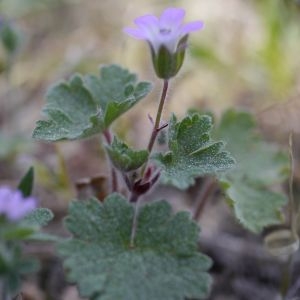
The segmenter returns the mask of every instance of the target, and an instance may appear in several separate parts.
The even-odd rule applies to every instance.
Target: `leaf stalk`
[[[111,189],[112,193],[117,192],[118,190],[118,182],[116,170],[113,166],[111,162],[110,164],[111,172]],[[103,135],[107,143],[107,144],[111,145],[112,141],[112,136],[109,130],[110,129],[107,129],[103,131]]]
[[[193,216],[193,220],[198,221],[200,218],[204,210],[204,208],[210,197],[215,190],[216,186],[216,183],[214,179],[213,178],[209,178],[207,179],[206,179],[201,190],[197,200],[196,205]]]

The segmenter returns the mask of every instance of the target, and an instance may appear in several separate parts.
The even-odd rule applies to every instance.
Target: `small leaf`
[[[36,209],[27,215],[25,217],[22,223],[24,226],[33,227],[42,227],[47,225],[53,218],[54,217],[52,212],[49,209],[45,208],[38,208]]]
[[[101,132],[103,128],[103,121],[95,103],[91,95],[84,85],[81,76],[75,74],[68,83],[66,82],[61,83],[51,88],[47,95],[47,103],[43,112],[49,119],[45,121],[38,121],[35,129],[33,135],[34,138],[47,141],[56,141],[66,139],[70,140],[87,137],[95,133]]]
[[[218,127],[214,133],[216,137],[226,141],[229,151],[233,154],[237,161],[236,167],[220,177],[221,181],[225,182],[224,187],[225,192],[232,202],[235,214],[239,221],[247,228],[252,231],[257,233],[261,231],[264,227],[282,222],[282,218],[280,211],[287,201],[286,196],[280,193],[272,191],[272,186],[281,182],[287,178],[289,165],[287,156],[278,150],[276,146],[264,141],[257,131],[254,118],[248,113],[228,110],[223,116]]]
[[[94,99],[101,108],[103,112],[103,119],[105,128],[109,127],[113,121],[132,107],[141,99],[145,97],[151,90],[151,84],[147,82],[137,82],[137,78],[135,74],[131,73],[127,70],[116,65],[102,66],[100,72],[100,77],[92,75],[88,75],[84,77],[85,84],[93,96]]]
[[[8,53],[10,55],[14,55],[18,49],[20,45],[20,35],[16,28],[11,24],[7,22],[5,22],[7,23],[1,26],[0,35],[1,40],[3,45],[5,49]]]
[[[65,258],[64,265],[69,271],[69,280],[78,284],[81,295],[96,300],[113,300],[117,299],[128,300],[167,300],[202,299],[208,295],[210,279],[206,272],[211,264],[209,259],[197,251],[198,229],[197,225],[191,221],[187,213],[172,214],[170,205],[165,200],[146,205],[140,209],[133,249],[130,245],[130,240],[134,209],[132,205],[119,195],[114,194],[107,197],[103,204],[94,199],[84,202],[73,202],[70,207],[70,211],[66,221],[66,226],[73,235],[73,238],[58,244],[59,253]]]
[[[38,121],[35,129],[33,133],[34,138],[47,141],[70,140],[89,137],[95,134],[101,133],[105,129],[110,126],[113,121],[128,110],[149,93],[151,87],[150,83],[143,82],[137,83],[137,77],[125,69],[115,65],[101,67],[100,77],[87,75],[83,77],[79,75],[75,75],[69,82],[63,82],[51,88],[47,95],[47,103],[44,110],[47,120]]]
[[[25,239],[32,235],[36,231],[32,228],[28,227],[12,226],[14,227],[9,228],[4,232],[3,237],[6,240],[20,240]]]
[[[34,170],[31,166],[25,175],[21,180],[18,186],[18,190],[22,191],[23,197],[28,197],[31,195],[33,187],[34,179]]]
[[[131,171],[136,170],[140,167],[147,161],[148,157],[149,154],[147,150],[145,150],[135,151],[128,147],[125,143],[121,141],[116,137],[115,137],[112,144],[107,146],[106,147],[107,152],[111,161],[116,168],[124,172],[128,172]]]
[[[259,186],[252,182],[232,180],[228,188],[225,190],[228,197],[232,200],[235,214],[239,221],[248,229],[256,233],[260,232],[265,227],[269,225],[279,223],[281,220],[280,208],[286,204],[286,197],[282,194],[271,191],[266,188]]]
[[[6,241],[15,240],[50,240],[52,241],[58,238],[40,232],[41,227],[46,226],[53,218],[53,213],[49,209],[45,208],[38,208],[26,215],[21,221],[14,223],[8,222],[3,218],[1,221],[0,240]]]
[[[17,223],[13,224],[7,224],[7,226],[3,226],[3,231],[2,235],[5,240],[23,240],[21,239],[40,241],[57,241],[58,237],[50,235],[40,232],[41,227],[46,226],[53,218],[53,213],[49,209],[45,208],[37,208],[24,217],[24,219]]]
[[[252,115],[246,112],[240,112],[233,110],[229,110],[224,113],[219,124],[214,133],[214,136],[223,140],[227,143],[227,148],[234,156],[237,161],[236,167],[232,171],[230,176],[235,176],[239,178],[245,177],[259,185],[270,185],[276,183],[280,183],[287,178],[289,166],[288,160],[288,156],[280,151],[276,145],[265,142],[258,132],[255,120]]]
[[[206,175],[214,175],[220,172],[228,170],[236,163],[230,154],[224,150],[224,142],[215,142],[211,139],[210,134],[212,127],[211,117],[194,113],[189,115],[178,123],[174,114],[170,121],[168,134],[169,146],[170,151],[165,154],[157,154],[154,158],[158,164],[162,169],[162,179],[164,183],[173,185],[180,189],[186,189],[195,182],[195,178]]]

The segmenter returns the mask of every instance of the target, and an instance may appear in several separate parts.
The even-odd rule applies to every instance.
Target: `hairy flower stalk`
[[[17,190],[14,190],[8,187],[0,187],[0,215],[4,215],[9,221],[15,222],[20,220],[36,208],[36,200],[32,197],[24,198],[21,192]]]
[[[135,38],[147,41],[150,47],[153,65],[157,76],[163,80],[163,88],[155,120],[147,149],[151,153],[153,147],[158,134],[161,129],[165,127],[160,124],[169,84],[169,80],[177,74],[183,64],[188,37],[188,33],[202,29],[204,25],[202,21],[197,21],[183,24],[183,19],[185,15],[185,11],[180,8],[166,8],[158,19],[155,15],[145,15],[137,18],[133,21],[138,28],[125,28],[124,32]],[[134,241],[136,228],[137,210],[137,203],[140,195],[133,193],[134,201],[130,200],[135,204],[134,220],[132,226],[131,242],[130,243],[132,248],[134,245]],[[143,167],[141,172],[142,182],[147,165],[147,162]]]
[[[185,15],[185,11],[180,8],[168,8],[161,14],[160,19],[153,15],[146,15],[136,18],[134,22],[138,28],[125,28],[124,31],[131,36],[137,39],[146,40],[149,44],[152,56],[153,65],[156,73],[159,78],[166,79],[173,77],[177,74],[183,63],[185,52],[187,45],[188,33],[202,29],[204,25],[202,21],[196,21],[183,24],[183,19]]]
[[[154,143],[158,134],[160,130],[160,122],[163,109],[165,101],[167,94],[168,87],[169,83],[168,80],[164,80],[163,88],[161,97],[157,112],[155,121],[151,136],[149,142],[147,149],[148,149],[149,153],[151,153]]]
[[[156,138],[160,128],[160,121],[168,89],[169,79],[177,74],[183,63],[189,33],[195,31],[202,29],[204,25],[202,21],[195,21],[184,24],[183,19],[185,15],[185,11],[180,8],[166,8],[158,19],[155,15],[146,15],[136,18],[134,21],[138,28],[125,28],[124,31],[131,36],[135,38],[147,41],[150,47],[154,69],[158,77],[163,79],[164,83],[161,97],[154,125],[148,146],[148,151],[151,152]]]

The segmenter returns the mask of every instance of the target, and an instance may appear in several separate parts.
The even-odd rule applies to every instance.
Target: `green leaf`
[[[225,112],[219,125],[215,132],[216,138],[220,138],[226,141],[229,151],[233,154],[237,161],[236,167],[232,170],[228,172],[220,179],[225,182],[224,189],[227,195],[231,200],[234,208],[235,214],[239,221],[247,228],[254,232],[258,232],[268,225],[279,223],[282,219],[280,214],[280,210],[287,200],[285,196],[279,193],[272,191],[272,186],[281,182],[287,179],[289,164],[287,155],[280,152],[276,146],[265,142],[257,131],[254,118],[248,113],[230,110]]]
[[[41,227],[46,226],[53,218],[53,213],[49,209],[45,208],[38,208],[33,211],[27,215],[26,215],[24,219],[19,222],[15,223],[9,223],[5,222],[1,224],[0,237],[1,238],[6,241],[11,240],[25,240],[23,239],[31,240],[54,241],[59,239],[57,237],[40,232]]]
[[[28,197],[31,195],[33,187],[34,179],[34,171],[33,167],[30,167],[26,174],[24,176],[21,180],[18,186],[18,191],[19,189],[22,193],[24,197]]]
[[[69,140],[87,137],[91,135],[102,131],[103,127],[103,121],[92,96],[84,85],[81,76],[75,74],[68,83],[66,82],[61,83],[51,88],[47,95],[47,103],[43,112],[49,120],[38,121],[35,129],[33,133],[34,138],[47,141],[56,141],[64,139],[69,139]]]
[[[193,113],[185,117],[182,121],[178,122],[174,114],[170,121],[168,135],[168,143],[170,151],[165,154],[157,154],[154,158],[162,170],[162,179],[164,183],[173,185],[180,189],[185,189],[194,183],[196,177],[207,175],[214,175],[220,172],[230,169],[236,163],[228,151],[224,151],[224,143],[220,141],[216,142],[211,139],[210,134],[212,127],[212,122],[209,116]]]
[[[3,235],[3,238],[6,240],[20,240],[25,239],[34,234],[35,230],[33,228],[27,227],[13,226],[11,227],[6,229]]]
[[[225,112],[215,133],[215,137],[222,139],[227,142],[227,148],[234,156],[237,161],[236,167],[232,171],[231,176],[235,176],[241,179],[245,175],[247,179],[249,179],[259,185],[268,185],[281,182],[287,178],[289,168],[287,155],[278,150],[278,147],[273,144],[265,142],[257,130],[255,121],[252,115],[246,112],[238,112],[234,110],[229,110]]]
[[[148,157],[149,154],[147,150],[145,150],[135,151],[128,147],[125,143],[121,141],[116,137],[115,137],[112,144],[107,146],[106,147],[107,152],[110,159],[114,166],[118,169],[124,172],[128,172],[131,171],[136,170],[140,167],[147,161]]]
[[[269,190],[252,182],[233,180],[226,191],[226,193],[233,203],[235,213],[238,219],[245,227],[254,232],[260,232],[265,227],[269,225],[279,223],[282,219],[279,211],[282,206],[286,204],[286,197],[283,195]]]
[[[34,227],[38,228],[41,227],[45,226],[52,220],[54,216],[50,209],[44,208],[38,208],[36,209],[27,215],[25,217],[23,221],[22,222],[23,226]]]
[[[27,258],[22,254],[22,249],[19,244],[12,242],[5,244],[0,242],[0,274],[1,282],[3,286],[8,292],[12,294],[17,293],[20,288],[21,284],[21,276],[28,273],[31,273],[37,270],[39,265],[35,259]]]
[[[109,127],[113,121],[128,110],[151,91],[151,84],[147,82],[137,82],[137,76],[127,70],[116,65],[102,66],[100,72],[100,77],[92,75],[88,75],[84,77],[85,84],[93,96],[94,99],[101,109],[103,113],[103,120],[105,128]]]
[[[66,221],[67,228],[73,234],[73,238],[58,244],[59,253],[65,258],[64,265],[69,272],[69,279],[78,285],[81,295],[96,300],[113,300],[117,299],[128,300],[182,300],[186,298],[201,299],[208,295],[210,279],[206,272],[211,264],[209,258],[197,252],[198,228],[185,211],[172,216],[170,205],[165,200],[146,205],[140,209],[137,220],[136,234],[133,247],[130,246],[131,229],[133,221],[134,207],[118,194],[113,194],[106,198],[103,204],[94,199],[84,202],[73,202],[70,207],[70,211]]]
[[[0,35],[1,40],[3,45],[5,49],[10,55],[14,55],[18,49],[20,45],[20,35],[18,31],[12,25],[7,22],[7,23],[1,26]]]
[[[113,121],[128,110],[149,93],[151,87],[150,83],[143,82],[137,83],[137,79],[135,75],[122,68],[115,65],[101,67],[101,77],[93,76],[87,76],[83,77],[76,75],[68,82],[61,83],[51,88],[47,95],[47,103],[44,110],[47,120],[38,121],[35,129],[33,133],[34,138],[47,141],[56,141],[66,139],[70,140],[88,137],[101,132],[111,125]]]

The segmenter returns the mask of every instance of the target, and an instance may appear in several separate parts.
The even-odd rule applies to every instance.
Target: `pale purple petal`
[[[133,37],[137,39],[147,40],[151,46],[155,53],[157,53],[161,46],[165,46],[171,53],[175,53],[179,42],[182,38],[184,36],[190,32],[198,30],[203,27],[203,22],[199,21],[183,24],[183,19],[185,15],[185,11],[180,8],[168,8],[164,10],[159,19],[153,15],[146,15],[136,18],[134,22],[138,28],[125,28],[124,32]]]
[[[19,204],[19,206],[18,207],[14,207],[14,209],[11,209],[8,215],[9,215],[9,219],[15,221],[21,219],[36,208],[36,200],[33,198],[27,198],[17,204]]]
[[[142,39],[147,39],[147,35],[141,30],[136,28],[132,28],[126,27],[128,28],[124,28],[123,31],[130,36],[134,38],[144,40]]]
[[[134,20],[134,22],[139,28],[143,30],[147,30],[151,29],[158,28],[159,22],[158,24],[158,19],[156,16],[152,15],[146,15],[139,17]]]
[[[135,23],[138,27],[139,31],[143,34],[144,38],[142,39],[145,39],[149,41],[152,44],[156,42],[159,33],[159,29],[158,18],[152,15],[146,15],[135,19]]]
[[[21,195],[20,191],[13,191],[13,189],[10,193],[9,197],[6,202],[6,213],[7,217],[11,220],[15,220],[19,219],[17,217],[18,216],[20,211],[22,211],[22,193]],[[15,215],[16,217],[14,217]]]
[[[160,28],[166,28],[168,29],[175,28],[179,27],[182,22],[185,15],[185,11],[183,9],[179,8],[169,8],[165,10],[164,11],[160,18]]]
[[[22,194],[19,190],[15,190],[5,187],[0,187],[0,214],[2,214],[6,216],[10,221],[17,221],[21,219],[30,212],[35,209],[37,204],[35,198],[31,197],[24,198]]]
[[[186,24],[182,26],[181,30],[181,34],[184,35],[189,33],[190,32],[199,30],[203,28],[204,27],[204,23],[201,21],[193,21],[195,22],[191,22]]]
[[[170,34],[163,36],[162,34],[160,37],[160,42],[158,46],[156,47],[158,48],[162,45],[163,45],[172,53],[174,53],[176,50],[178,42],[178,36],[179,36],[177,32],[175,31],[176,32],[171,32]]]

